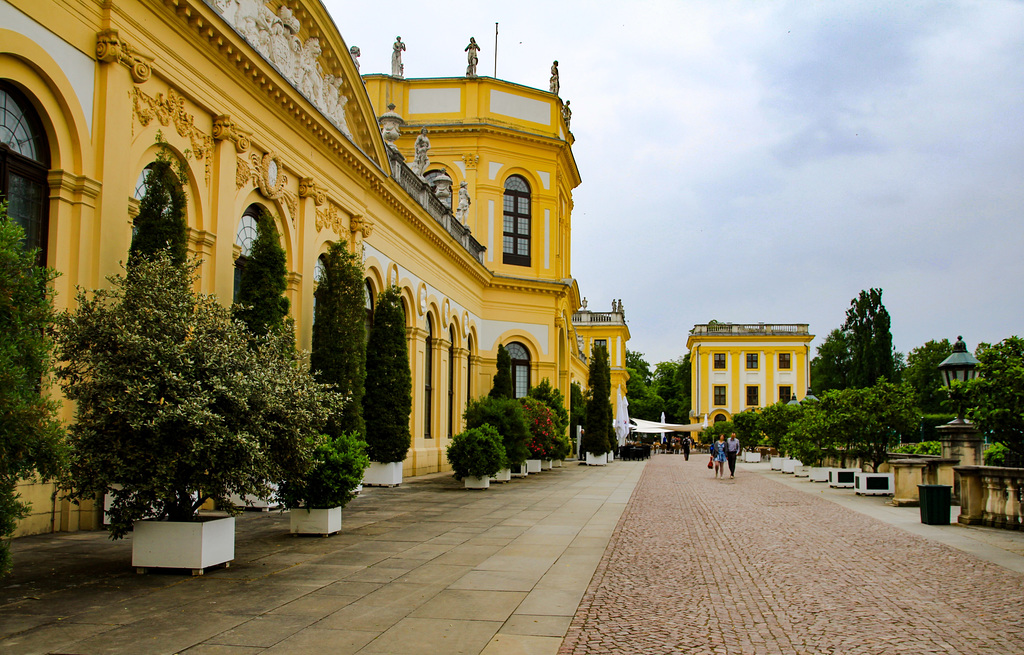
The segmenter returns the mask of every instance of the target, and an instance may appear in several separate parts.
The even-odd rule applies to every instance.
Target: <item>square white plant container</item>
[[[380,486],[391,487],[398,486],[402,483],[403,471],[403,462],[397,462],[382,463],[378,462],[371,462],[369,466],[365,471],[362,483],[365,486]]]
[[[499,470],[495,475],[490,477],[491,482],[498,482],[502,483],[509,482],[511,478],[511,468],[505,468]]]
[[[525,462],[516,467],[511,468],[511,477],[518,478],[523,478],[527,477],[527,466]]]
[[[809,476],[809,481],[814,482],[829,482],[829,467],[810,467]]]
[[[541,470],[551,470],[552,466],[552,460],[548,459],[542,459],[541,462]]]
[[[291,534],[319,534],[326,537],[331,534],[340,532],[342,525],[342,507],[338,507],[323,509],[289,509],[290,519]]]
[[[855,493],[858,495],[894,495],[894,474],[888,473],[870,473],[860,472],[855,475]]]
[[[860,468],[829,468],[829,486],[833,488],[854,488],[856,480],[855,481],[856,474],[860,473]]]
[[[795,468],[802,465],[802,462],[799,460],[791,458],[784,458],[782,465],[782,469],[781,469],[784,474],[792,474],[795,472]]]
[[[607,464],[607,460],[604,454],[598,455],[587,451],[586,458],[586,462],[588,466],[604,466]]]
[[[772,456],[770,459],[770,464],[771,470],[775,470],[782,471],[782,463],[785,458],[778,456]]]
[[[466,476],[463,480],[465,489],[478,489],[483,490],[489,488],[490,480],[490,476],[483,476],[479,477],[475,476]]]
[[[812,467],[805,465],[799,465],[794,467],[794,471],[793,472],[795,477],[809,477],[809,474]]]
[[[557,459],[559,460],[552,460],[552,468],[560,468],[564,467],[564,463],[563,460]]]
[[[743,457],[744,463],[761,463],[761,453],[754,451],[745,451]]]
[[[202,575],[204,569],[221,564],[229,564],[234,558],[235,517],[203,517],[198,521],[182,522],[144,520],[135,522],[132,540],[132,565],[142,572],[149,568],[191,569],[194,575]]]
[[[614,451],[610,451],[606,453],[606,461],[610,463],[611,462],[615,460],[615,455]]]
[[[532,474],[541,472],[541,459],[527,459],[526,462],[527,473]]]

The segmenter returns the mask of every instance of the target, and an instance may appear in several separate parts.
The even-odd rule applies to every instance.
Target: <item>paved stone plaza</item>
[[[110,543],[102,532],[43,535],[14,541],[15,574],[0,582],[0,653],[114,653],[265,654],[317,652],[374,654],[507,653],[1024,653],[1024,535],[979,528],[919,525],[915,509],[886,507],[884,498],[859,498],[767,471],[766,466],[741,466],[735,481],[713,481],[702,457],[665,456],[645,462],[617,462],[600,469],[572,465],[480,492],[466,492],[447,474],[414,479],[395,489],[368,489],[345,510],[344,533],[327,539],[289,537],[286,513],[246,513],[238,523],[235,565],[198,577],[167,573],[136,575],[130,566],[130,540]]]

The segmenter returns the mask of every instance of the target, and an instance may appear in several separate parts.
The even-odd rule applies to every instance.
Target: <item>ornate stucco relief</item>
[[[309,37],[304,42],[297,36],[302,27],[301,22],[287,6],[281,5],[276,13],[268,6],[256,0],[212,0],[211,5],[217,12],[331,122],[343,133],[351,138],[345,115],[345,106],[349,100],[341,93],[342,77],[324,73],[319,59],[322,52],[318,37]]]
[[[130,69],[133,80],[137,83],[142,83],[148,80],[151,74],[151,63],[135,52],[131,46],[119,37],[117,30],[106,29],[97,33],[96,58],[100,61],[111,63],[118,62],[126,66]]]
[[[190,154],[198,160],[204,160],[206,184],[209,184],[211,177],[211,153],[214,139],[194,125],[194,116],[185,110],[185,99],[173,88],[169,89],[166,98],[162,92],[150,97],[137,86],[133,88],[132,95],[134,115],[142,127],[147,127],[155,118],[163,127],[173,124],[177,135],[190,140]]]

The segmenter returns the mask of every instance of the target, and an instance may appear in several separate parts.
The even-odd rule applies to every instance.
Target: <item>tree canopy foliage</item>
[[[581,448],[584,453],[588,452],[599,455],[609,452],[613,447],[615,440],[613,429],[613,411],[610,401],[611,388],[609,359],[606,347],[602,345],[594,345],[589,368],[588,385],[591,395],[588,401],[584,426],[584,434]]]
[[[404,460],[411,443],[409,420],[412,408],[412,381],[408,353],[405,320],[400,289],[395,285],[379,293],[367,349],[365,395],[363,399],[363,413],[366,429],[367,453],[371,461],[383,463],[400,462]]]
[[[496,359],[496,372],[493,378],[493,385],[488,396],[495,398],[514,398],[513,382],[511,372],[511,358],[508,352],[501,343],[499,344]]]
[[[145,190],[140,202],[139,213],[133,221],[133,235],[127,263],[129,271],[141,259],[149,259],[159,252],[168,250],[173,263],[180,265],[184,264],[187,256],[187,224],[186,215],[187,199],[184,190],[185,176],[184,167],[164,148],[153,163],[147,168]]]
[[[972,407],[967,415],[981,431],[1006,448],[1017,466],[1024,462],[1024,339],[1012,336],[992,346],[978,349],[977,354],[979,361],[979,376],[969,384],[967,396]]]
[[[0,577],[10,569],[9,543],[7,539],[14,531],[17,520],[27,515],[31,505],[20,500],[16,488],[19,480],[37,474],[46,479],[58,477],[66,462],[64,431],[56,416],[58,406],[42,389],[42,382],[52,369],[53,344],[48,332],[55,318],[48,286],[55,274],[37,265],[37,252],[24,249],[24,231],[8,219],[5,203],[0,203],[0,335],[0,429]]]
[[[947,394],[942,382],[938,366],[942,361],[952,353],[952,346],[947,338],[940,341],[930,340],[921,346],[911,349],[907,357],[907,364],[901,378],[910,384],[914,390],[916,403],[921,412],[937,414],[943,411]]]
[[[469,402],[464,414],[466,430],[490,424],[501,436],[505,450],[505,467],[518,467],[529,457],[528,444],[531,434],[522,406],[517,400],[510,398],[497,398],[488,396]]]
[[[275,218],[266,211],[261,209],[257,217],[257,236],[252,244],[251,252],[241,270],[237,302],[233,308],[234,316],[245,323],[252,334],[260,337],[270,331],[284,330],[290,302],[284,294],[287,289],[287,270],[286,253],[281,245]]]

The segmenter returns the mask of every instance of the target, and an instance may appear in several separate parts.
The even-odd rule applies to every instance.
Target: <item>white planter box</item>
[[[833,488],[853,488],[855,484],[855,480],[856,474],[861,472],[859,468],[840,469],[838,468],[829,468],[829,486]]]
[[[794,477],[808,477],[812,467],[804,465],[794,466]]]
[[[774,456],[770,458],[770,466],[772,470],[782,470],[782,464],[784,457]]]
[[[391,487],[398,486],[402,483],[403,471],[403,463],[399,462],[381,463],[372,461],[364,473],[362,484],[366,486],[380,486]]]
[[[756,452],[746,451],[743,455],[743,463],[761,463],[761,456],[760,452]]]
[[[812,482],[829,482],[829,474],[828,476],[829,468],[827,467],[810,467],[809,476],[809,480]]]
[[[289,510],[290,518],[291,534],[318,534],[326,536],[340,531],[342,526],[342,507],[338,507],[323,509],[293,509]]]
[[[855,493],[858,495],[894,495],[894,475],[890,473],[866,473],[862,472],[855,475]]]
[[[226,564],[234,559],[234,535],[235,517],[209,517],[193,522],[178,522],[147,520],[135,521],[132,542],[132,566],[142,570],[149,568],[191,569],[194,575],[202,575],[203,569],[220,564]]]
[[[604,466],[607,464],[607,460],[604,454],[598,455],[593,454],[595,453],[587,452],[587,457],[586,462],[588,466]]]
[[[564,463],[563,460],[552,460],[552,468],[560,468],[564,467]]]
[[[527,467],[525,462],[516,467],[511,469],[511,477],[519,478],[523,478],[527,477]]]
[[[552,460],[543,460],[542,458],[541,463],[541,470],[551,470],[552,466]]]
[[[465,489],[489,489],[490,480],[489,476],[475,477],[477,476],[466,476],[463,480]]]
[[[541,459],[526,459],[526,465],[527,473],[531,474],[535,473],[539,473],[541,470]]]
[[[505,468],[498,471],[495,475],[490,477],[491,482],[509,482],[511,478],[511,468]]]
[[[615,460],[615,455],[614,451],[609,451],[606,455],[606,461],[610,463],[611,462]]]
[[[795,472],[795,468],[802,465],[802,461],[801,463],[800,460],[789,458],[784,458],[782,465],[782,472],[786,474],[792,474]]]

